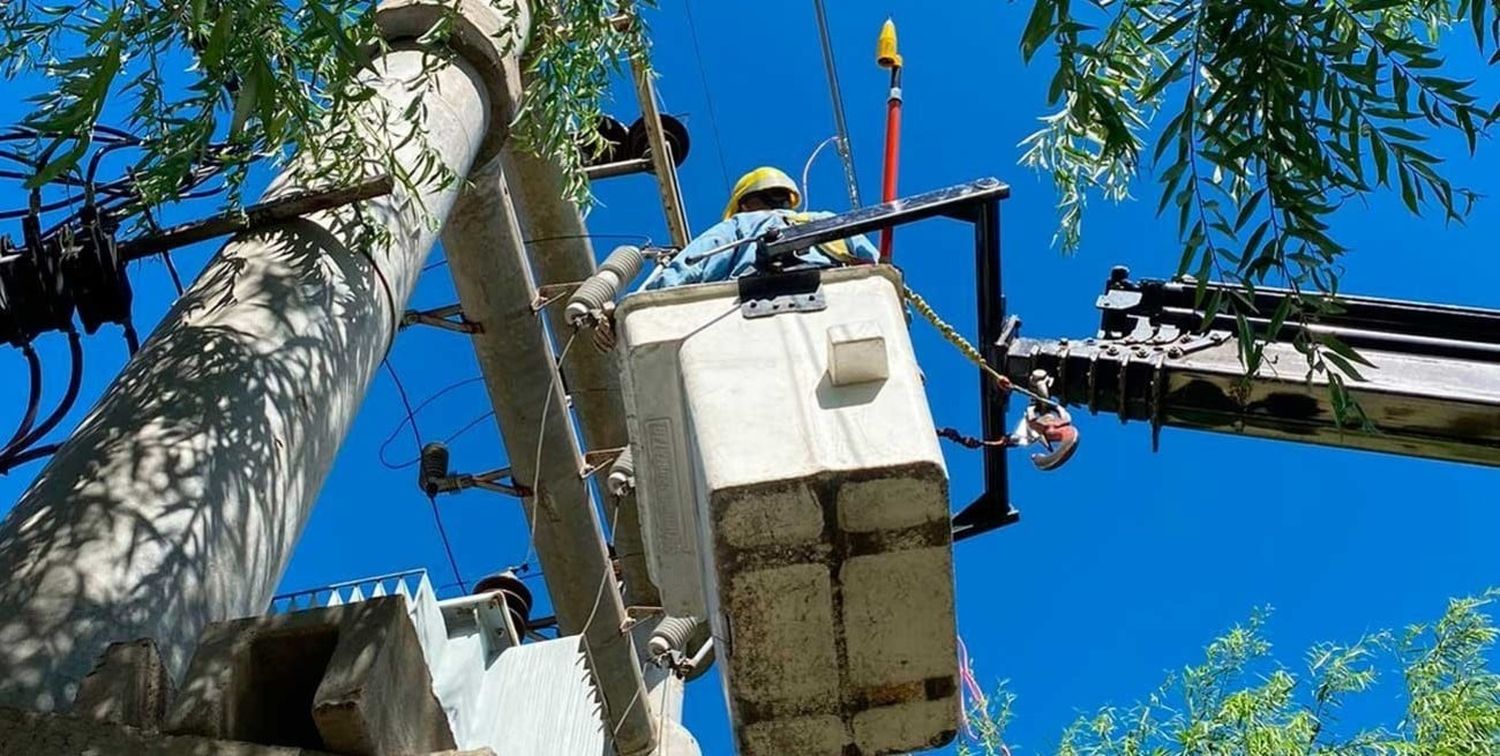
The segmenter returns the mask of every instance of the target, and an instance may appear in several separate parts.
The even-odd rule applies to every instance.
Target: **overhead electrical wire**
[[[813,0],[823,57],[834,114],[836,132],[839,138],[838,145],[839,153],[843,163],[846,185],[851,209],[861,208],[852,145],[850,141],[841,89],[838,78],[834,53],[830,37],[823,0]]]
[[[839,138],[837,134],[820,142],[811,153],[805,163],[801,176],[801,207],[805,210],[811,207],[810,202],[810,170],[820,152],[831,142],[836,142]]]
[[[692,11],[691,0],[684,0],[683,4],[690,31],[696,63],[708,110],[711,130],[724,184],[726,196],[732,189],[732,184],[723,149],[717,115],[711,88],[708,82],[695,21]]]
[[[71,329],[68,333],[71,365],[69,379],[64,395],[57,405],[41,422],[0,449],[0,475],[15,467],[55,451],[55,445],[28,450],[58,425],[76,403],[81,383],[84,361],[81,339],[77,331]]]
[[[407,462],[391,463],[386,458],[386,450],[408,423],[415,423],[415,416],[437,399],[462,387],[483,381],[482,376],[476,376],[451,383],[426,397],[415,405],[411,413],[391,430],[379,448],[378,455],[382,465],[388,469],[403,469],[418,464],[421,454]],[[477,420],[445,440],[445,444],[479,421]],[[492,416],[494,412],[490,412],[482,418]]]
[[[547,423],[555,390],[560,380],[549,380],[548,387],[542,406],[541,418],[539,423],[536,448],[533,460],[535,468],[532,485],[529,490],[533,492],[537,491],[540,483],[543,445]],[[533,512],[529,523],[526,553],[518,563],[523,568],[529,568],[531,558],[535,551],[535,543],[536,523],[540,518],[535,510],[535,502],[533,502]],[[562,349],[556,358],[554,368],[562,364],[576,339],[579,331],[574,330],[569,336]]]
[[[31,429],[39,410],[43,380],[41,361],[34,348],[30,343],[24,343],[21,348],[28,364],[29,388],[26,410],[12,437],[6,441],[6,448],[15,443],[26,435]]]
[[[460,587],[466,594],[468,590],[457,563],[435,496],[428,495],[428,499],[436,525],[437,531],[451,568]],[[422,437],[416,421],[414,412],[404,385],[388,357],[382,360],[382,364],[392,379],[409,420],[413,437],[419,454],[423,446]]]

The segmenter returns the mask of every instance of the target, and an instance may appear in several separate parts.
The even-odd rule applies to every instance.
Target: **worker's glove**
[[[611,301],[605,303],[601,309],[593,313],[592,340],[595,348],[601,352],[610,352],[614,347],[616,342],[615,325],[615,303]]]

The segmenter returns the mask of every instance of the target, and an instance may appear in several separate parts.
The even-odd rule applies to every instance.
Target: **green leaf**
[[[27,190],[35,189],[55,180],[68,171],[72,170],[86,153],[90,143],[84,138],[74,139],[71,147],[60,155],[51,159],[44,165],[30,178],[25,181],[23,185]]]
[[[1188,12],[1169,22],[1146,40],[1146,45],[1154,47],[1170,39],[1185,27],[1188,23],[1192,21],[1196,14],[1192,12]]]
[[[235,5],[226,3],[220,7],[220,12],[211,32],[202,54],[203,66],[209,70],[217,70],[230,46],[230,34],[234,29]]]
[[[1377,367],[1334,335],[1326,335],[1320,338],[1321,343],[1336,354],[1350,361],[1372,368]]]
[[[1322,357],[1335,365],[1341,373],[1357,381],[1364,382],[1367,380],[1351,362],[1345,358],[1337,354],[1329,353],[1324,353]]]
[[[1263,187],[1252,194],[1248,200],[1244,203],[1239,212],[1234,225],[1234,231],[1238,231],[1243,228],[1254,214],[1265,194],[1267,190]]]
[[[1183,67],[1189,62],[1190,57],[1187,53],[1183,53],[1158,77],[1150,82],[1140,96],[1140,100],[1150,100],[1166,86],[1180,78]]]
[[[1377,171],[1377,181],[1383,185],[1388,184],[1388,152],[1384,139],[1372,134],[1370,141],[1371,145],[1371,151]]]
[[[1034,55],[1046,41],[1050,38],[1053,27],[1052,21],[1058,10],[1057,0],[1034,0],[1032,9],[1021,37],[1021,48],[1023,60],[1029,62]]]

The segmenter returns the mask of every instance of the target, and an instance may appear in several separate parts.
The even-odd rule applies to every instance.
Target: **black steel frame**
[[[985,359],[998,366],[1003,356],[1000,348],[1007,315],[1002,286],[1002,249],[1000,233],[1000,202],[1010,196],[1010,187],[994,178],[983,178],[971,182],[913,196],[782,229],[761,240],[760,255],[767,260],[786,259],[817,244],[941,216],[968,222],[974,226],[975,284],[979,339]],[[1006,449],[987,446],[983,451],[984,493],[952,518],[955,542],[1019,521],[1019,512],[1010,505]],[[1008,395],[981,373],[980,392],[983,438],[996,438],[1005,433]]]

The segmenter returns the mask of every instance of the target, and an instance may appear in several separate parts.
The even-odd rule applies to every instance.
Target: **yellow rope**
[[[973,363],[1003,386],[1009,383],[1008,379],[989,365],[977,348],[969,342],[951,325],[942,319],[925,299],[907,286],[903,285],[903,294],[917,311],[921,314],[954,346]]]
[[[965,357],[998,383],[1003,389],[1016,392],[1050,405],[1055,404],[1052,400],[1045,398],[1014,384],[985,360],[981,352],[960,334],[957,329],[942,319],[925,299],[903,283],[903,294],[916,310],[938,330],[950,344],[956,347]]]

